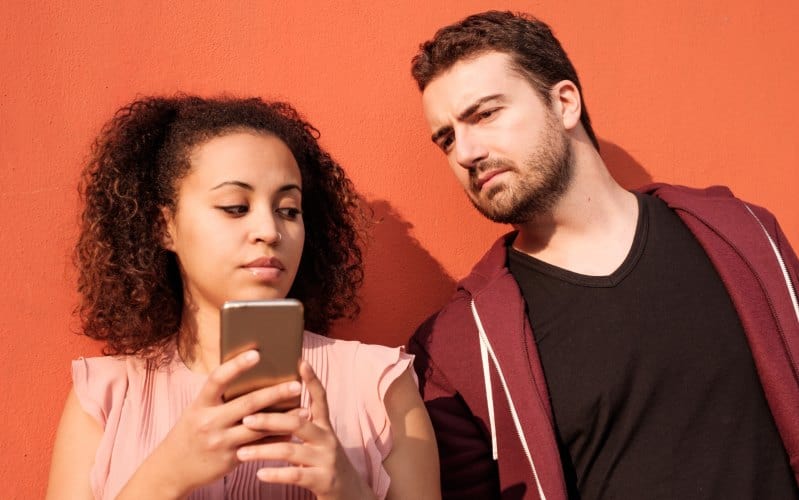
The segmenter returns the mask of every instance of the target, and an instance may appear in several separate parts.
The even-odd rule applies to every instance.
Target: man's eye
[[[454,141],[452,134],[441,139],[439,143],[439,147],[445,152],[447,152],[451,147]]]
[[[226,213],[230,215],[239,216],[246,214],[250,208],[246,205],[229,205],[227,206],[217,206],[216,208],[221,210]]]
[[[282,217],[287,220],[294,220],[298,218],[302,213],[300,209],[292,207],[288,207],[284,208],[280,208],[275,211]]]
[[[489,109],[481,112],[477,115],[480,120],[489,118],[498,110],[494,109]]]

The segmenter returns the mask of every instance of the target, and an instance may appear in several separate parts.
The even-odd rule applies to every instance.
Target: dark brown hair
[[[502,52],[510,55],[516,70],[526,78],[546,103],[550,103],[549,90],[558,82],[568,80],[574,83],[580,93],[582,103],[581,124],[598,151],[599,145],[591,125],[590,118],[582,94],[582,90],[577,74],[566,53],[547,25],[534,17],[521,13],[490,11],[471,16],[438,30],[432,39],[421,44],[420,50],[412,60],[412,74],[422,92],[432,80],[461,60],[471,58],[490,51]]]
[[[212,138],[242,129],[272,134],[287,144],[299,165],[303,184],[302,208],[306,234],[303,254],[295,280],[288,296],[301,300],[305,305],[306,329],[325,334],[335,319],[358,315],[357,291],[363,280],[360,228],[363,217],[354,188],[340,166],[317,143],[319,132],[286,103],[224,97],[208,99],[180,94],[174,97],[144,97],[120,109],[104,127],[94,144],[90,159],[82,173],[80,190],[84,204],[75,258],[79,273],[78,284],[81,300],[78,310],[85,335],[106,342],[106,354],[135,354],[147,357],[160,355],[180,327],[184,297],[176,256],[161,245],[165,227],[162,208],[175,209],[177,182],[190,171],[189,156],[194,148]]]

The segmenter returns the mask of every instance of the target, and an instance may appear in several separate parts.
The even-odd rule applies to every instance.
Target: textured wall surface
[[[409,61],[417,46],[442,25],[490,7],[528,10],[551,24],[575,63],[585,90],[585,97],[610,168],[626,187],[658,180],[692,185],[727,184],[740,196],[773,209],[795,246],[799,246],[799,203],[795,194],[799,156],[799,92],[799,30],[794,29],[799,7],[795,0],[756,2],[733,0],[650,2],[623,0],[561,2],[501,1],[433,2],[418,0],[356,1],[108,2],[84,0],[9,0],[0,6],[0,297],[3,320],[0,324],[0,477],[6,478],[3,498],[34,498],[43,496],[54,432],[70,381],[69,360],[98,352],[100,347],[73,333],[79,328],[72,314],[76,299],[70,253],[76,235],[78,171],[100,126],[117,108],[137,95],[182,91],[205,94],[258,95],[292,101],[322,132],[322,142],[345,167],[382,222],[374,228],[368,252],[362,316],[353,324],[340,324],[334,335],[387,344],[403,344],[416,324],[439,306],[488,245],[507,228],[484,222],[468,204],[438,151],[430,143],[417,91],[409,75]]]

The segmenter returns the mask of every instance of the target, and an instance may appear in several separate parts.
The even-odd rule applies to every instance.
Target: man
[[[632,194],[616,184],[601,159],[575,69],[545,23],[523,15],[488,11],[439,30],[414,58],[412,72],[422,92],[423,107],[435,144],[441,149],[476,209],[495,222],[512,224],[516,230],[497,241],[459,286],[450,302],[421,326],[410,342],[425,399],[438,436],[444,498],[617,498],[621,499],[796,498],[799,473],[799,313],[794,286],[799,282],[799,262],[771,213],[737,199],[723,186],[700,190],[658,184]]]

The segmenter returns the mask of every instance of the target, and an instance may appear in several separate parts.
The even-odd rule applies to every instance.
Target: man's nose
[[[454,149],[455,159],[460,166],[467,169],[471,169],[475,167],[477,163],[487,158],[488,154],[487,149],[480,140],[467,130],[462,130],[455,139]]]

